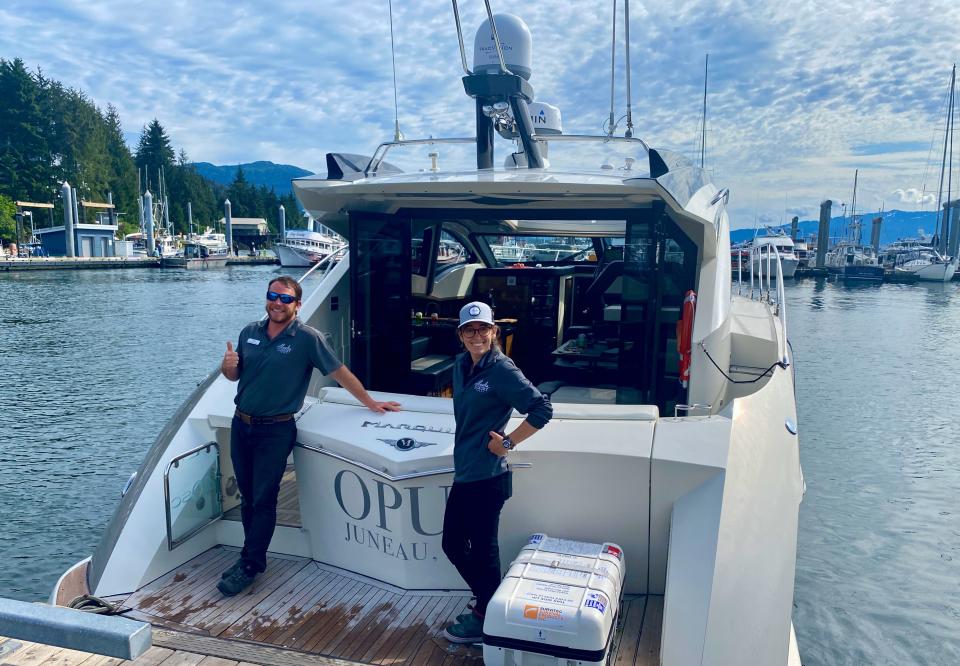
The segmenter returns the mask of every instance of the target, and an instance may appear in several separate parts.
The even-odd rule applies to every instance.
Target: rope
[[[67,607],[84,612],[107,615],[117,615],[129,611],[130,609],[121,610],[121,604],[113,604],[96,596],[84,594],[73,599],[67,606]]]
[[[709,353],[704,344],[702,342],[698,344],[711,363],[728,381],[734,384],[752,384],[766,377],[778,366],[783,369],[787,368],[788,364],[781,361],[776,362],[761,372],[756,378],[749,380],[735,380],[722,370]]]

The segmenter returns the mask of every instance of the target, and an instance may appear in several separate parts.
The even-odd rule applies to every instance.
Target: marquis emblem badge
[[[378,439],[383,443],[387,444],[400,451],[409,451],[418,448],[436,445],[436,443],[418,441],[413,438],[405,437],[407,438],[393,439]]]

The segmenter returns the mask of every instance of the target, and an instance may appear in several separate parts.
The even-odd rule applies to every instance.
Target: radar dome
[[[528,80],[532,72],[532,38],[528,27],[519,17],[509,14],[495,14],[494,19],[502,50],[504,61],[508,70]],[[474,44],[474,56],[473,71],[477,74],[484,73],[495,74],[500,72],[499,60],[491,26],[488,18],[481,26],[476,33]]]

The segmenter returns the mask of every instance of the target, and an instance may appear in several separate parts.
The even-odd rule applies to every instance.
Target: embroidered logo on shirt
[[[489,384],[486,380],[478,380],[474,385],[474,387],[477,392],[484,393],[488,392],[491,388]]]
[[[249,344],[258,345],[260,344],[260,340],[253,338],[248,338],[246,342]]]
[[[292,350],[292,346],[288,344],[282,343],[277,346],[277,351],[282,354],[289,354]]]

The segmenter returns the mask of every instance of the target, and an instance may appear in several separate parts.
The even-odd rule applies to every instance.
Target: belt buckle
[[[276,423],[277,422],[275,417],[261,417],[259,425],[272,425]]]

